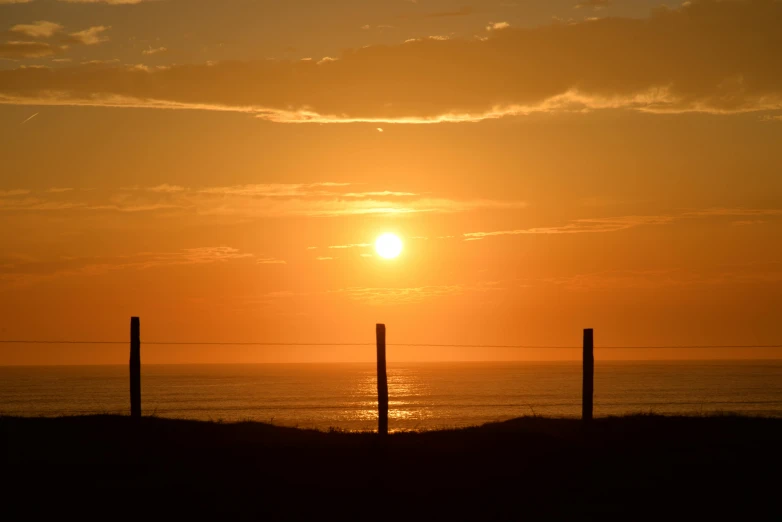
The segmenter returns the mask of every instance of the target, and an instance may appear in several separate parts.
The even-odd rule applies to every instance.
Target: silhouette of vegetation
[[[479,519],[560,518],[625,513],[635,520],[670,509],[696,508],[698,516],[723,515],[734,508],[743,515],[778,513],[776,475],[782,463],[782,419],[742,417],[730,414],[667,418],[650,413],[623,417],[597,418],[587,430],[579,420],[547,418],[537,415],[475,427],[435,431],[394,433],[384,440],[371,433],[306,430],[253,422],[219,423],[144,417],[140,419],[108,415],[52,418],[0,418],[4,477],[13,477],[11,488],[35,488],[35,492],[73,488],[85,491],[101,487],[107,496],[131,488],[172,488],[200,493],[184,501],[165,495],[177,516],[195,519],[263,518],[303,519],[338,517],[365,519],[381,505],[379,518]],[[28,517],[62,508],[42,501],[26,508]],[[136,495],[132,510],[159,500],[160,495]]]

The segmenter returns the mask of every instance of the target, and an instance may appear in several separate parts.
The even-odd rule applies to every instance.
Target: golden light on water
[[[403,243],[399,237],[389,232],[378,237],[375,244],[376,253],[382,257],[388,259],[392,259],[399,256],[403,248]]]

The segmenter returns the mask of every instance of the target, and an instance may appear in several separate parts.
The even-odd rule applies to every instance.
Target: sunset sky
[[[782,357],[777,349],[599,351],[601,345],[749,345],[782,343],[782,2],[772,0],[670,3],[642,0],[280,0],[0,0],[0,340],[126,340],[131,316],[141,316],[142,341],[373,343],[376,322],[387,323],[389,343],[578,346],[583,328],[594,327],[598,358]],[[143,346],[143,363],[372,361],[375,349],[368,347],[235,347]],[[0,364],[95,364],[127,362],[126,346],[0,345]],[[389,346],[389,361],[548,359],[578,358],[578,349],[405,348]],[[401,256],[389,261],[376,256],[374,239],[390,231],[405,243]]]

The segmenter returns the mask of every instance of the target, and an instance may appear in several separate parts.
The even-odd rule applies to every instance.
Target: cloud
[[[506,29],[510,28],[510,24],[506,22],[498,22],[496,23],[492,22],[486,27],[487,31],[498,31]]]
[[[119,271],[134,271],[165,267],[191,265],[206,265],[230,262],[257,260],[258,264],[269,264],[261,261],[274,259],[266,257],[257,258],[253,253],[242,252],[236,248],[225,246],[191,248],[172,252],[143,252],[126,256],[67,258],[56,260],[39,260],[17,255],[0,261],[5,267],[0,276],[0,281],[4,281],[17,285],[31,284],[63,277],[84,276],[94,276]]]
[[[683,214],[684,217],[716,217],[761,216],[782,216],[782,209],[754,209],[717,207],[719,208],[714,208],[699,210],[690,210]]]
[[[357,244],[335,245],[329,246],[326,248],[333,249],[344,249],[361,248],[372,247],[371,243],[357,243]]]
[[[30,190],[22,189],[15,189],[11,190],[6,190],[4,191],[0,190],[0,197],[16,196],[29,194],[31,192]]]
[[[5,4],[15,4],[28,3],[34,1],[32,0],[0,0],[0,5]]]
[[[181,252],[170,254],[158,254],[154,255],[154,259],[165,260],[174,260],[178,264],[199,264],[221,262],[229,260],[252,258],[254,254],[244,253],[235,248],[224,246],[216,247],[203,247],[186,249]]]
[[[81,62],[82,65],[91,66],[101,66],[114,64],[119,63],[120,59],[114,58],[110,59],[100,60],[100,59],[84,61]]]
[[[52,193],[61,193],[70,192],[74,190],[73,188],[62,188],[52,187],[54,188],[50,188],[45,192]]]
[[[186,189],[183,187],[175,185],[163,184],[154,187],[150,187],[146,189],[151,192],[162,193],[173,193],[184,192]]]
[[[142,54],[147,55],[152,55],[162,53],[167,51],[168,49],[165,47],[152,48],[151,45],[149,48],[142,51]]]
[[[0,212],[19,211],[59,211],[77,209],[86,207],[85,203],[73,202],[68,202],[50,201],[38,198],[26,197],[28,198],[8,198],[0,197]]]
[[[377,306],[384,305],[398,305],[418,303],[436,298],[453,296],[468,293],[481,292],[481,293],[498,291],[504,289],[495,281],[487,281],[469,285],[462,284],[446,285],[435,285],[415,287],[381,288],[374,288],[352,287],[329,292],[344,295],[350,299]]]
[[[782,209],[713,208],[709,209],[681,212],[677,214],[650,216],[626,216],[603,218],[578,219],[563,225],[556,226],[482,232],[476,232],[466,233],[462,235],[465,241],[476,241],[491,237],[523,235],[548,235],[594,233],[604,233],[622,231],[642,226],[655,225],[666,225],[687,219],[720,217],[731,218],[746,216],[782,216]]]
[[[454,213],[488,209],[500,210],[525,208],[526,203],[518,201],[475,200],[457,200],[420,195],[411,192],[381,191],[353,192],[349,183],[324,182],[305,184],[262,184],[191,188],[168,184],[149,187],[122,187],[119,191],[99,196],[90,193],[90,200],[54,201],[36,197],[5,199],[0,197],[0,211],[17,211],[86,210],[129,213],[167,211],[205,216],[222,216],[240,219],[271,217],[334,217],[354,215],[397,215],[427,213]]]
[[[335,259],[332,257],[324,256],[321,256],[314,258],[319,261],[326,261]]]
[[[20,123],[20,125],[24,125],[25,124],[34,118],[40,113],[38,112],[35,113],[28,117]]]
[[[110,39],[102,34],[109,29],[109,27],[103,26],[94,26],[84,30],[72,33],[69,36],[66,40],[69,43],[74,43],[86,45],[95,45],[109,40]]]
[[[287,262],[283,260],[274,258],[272,257],[261,257],[257,259],[257,263],[260,264],[287,264]]]
[[[45,42],[23,41],[8,41],[4,43],[0,43],[0,58],[16,59],[37,58],[53,55],[61,51],[61,48],[52,45]],[[0,87],[1,92],[3,87]]]
[[[459,285],[442,285],[440,286],[430,286],[395,288],[364,288],[356,287],[341,289],[332,293],[346,295],[349,299],[364,302],[371,305],[395,305],[417,303],[438,297],[452,296],[462,294],[465,290],[463,286]]]
[[[376,197],[411,197],[418,196],[419,194],[408,192],[382,191],[373,192],[360,192],[356,193],[354,192],[342,194],[343,197],[357,198]]]
[[[32,38],[47,38],[59,32],[63,29],[63,26],[57,23],[42,20],[27,24],[18,24],[9,29],[13,32],[16,32]]]
[[[196,191],[203,194],[212,194],[230,196],[267,197],[293,197],[333,195],[334,193],[332,189],[338,187],[344,187],[351,184],[346,183],[325,182],[327,183],[297,184],[258,184],[203,188]]]
[[[611,5],[613,3],[612,0],[581,0],[573,7],[577,9],[586,8],[595,10],[599,10]]]
[[[657,8],[645,19],[607,18],[596,21],[494,31],[487,40],[426,40],[390,46],[379,45],[345,51],[335,62],[293,61],[224,62],[173,66],[165,70],[127,70],[117,67],[98,72],[80,67],[54,69],[50,71],[0,70],[0,102],[14,104],[69,105],[187,109],[244,112],[275,122],[366,122],[425,123],[477,121],[532,113],[624,109],[656,113],[700,112],[718,114],[782,110],[782,68],[778,67],[779,22],[782,18],[782,3],[761,0],[721,2],[701,0],[676,8]],[[85,33],[83,40],[100,40],[100,32]],[[46,55],[53,51],[46,49],[28,50]],[[20,49],[2,51],[17,55]]]
[[[147,1],[157,1],[155,0],[59,0],[57,1],[68,3],[101,3],[113,5],[128,5],[141,3]]]
[[[478,240],[488,237],[511,235],[538,235],[592,233],[614,232],[644,225],[656,225],[673,223],[674,218],[670,216],[625,216],[613,218],[602,218],[580,219],[564,225],[558,226],[484,232],[463,233],[466,240]]]
[[[93,45],[109,40],[100,34],[109,28],[102,26],[91,27],[85,30],[68,34],[63,33],[63,26],[57,23],[41,20],[28,24],[18,24],[11,27],[9,33],[16,33],[21,40],[10,40],[0,44],[0,58],[14,59],[37,58],[54,55],[66,50],[70,44]],[[50,38],[58,35],[60,42],[65,45],[55,45],[47,42],[24,40],[24,38]],[[30,69],[26,66],[21,66],[19,70]]]

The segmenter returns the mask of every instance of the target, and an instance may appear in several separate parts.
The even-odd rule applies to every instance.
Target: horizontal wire
[[[162,346],[285,346],[310,347],[326,347],[341,346],[362,347],[375,346],[375,343],[302,343],[280,342],[168,342],[142,341],[140,344]],[[618,346],[605,346],[595,345],[594,349],[740,349],[763,348],[782,348],[782,344],[769,344],[765,345],[662,345]],[[520,345],[492,345],[470,344],[438,344],[416,343],[387,343],[387,346],[408,347],[472,348],[502,348],[525,349],[579,349],[583,346]],[[0,344],[55,344],[115,345],[127,345],[131,341],[83,341],[61,340],[0,340]]]

